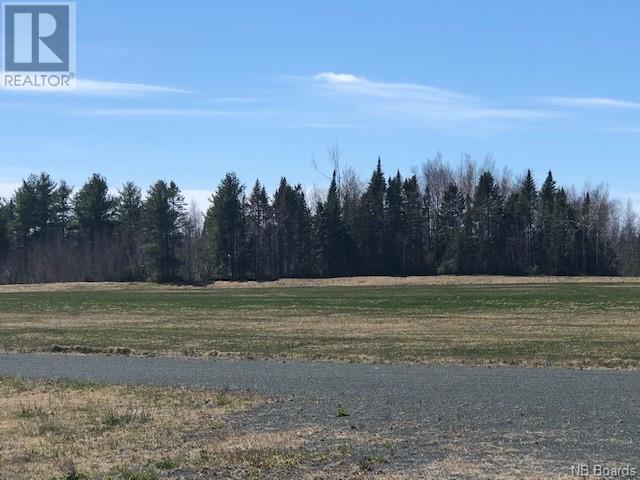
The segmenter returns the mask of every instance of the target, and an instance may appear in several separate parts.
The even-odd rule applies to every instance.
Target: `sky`
[[[249,188],[258,177],[273,192],[282,176],[306,186],[326,187],[327,179],[312,166],[314,159],[321,171],[329,172],[328,149],[339,144],[343,162],[368,178],[379,155],[387,175],[398,169],[406,175],[438,152],[454,166],[465,152],[480,162],[489,155],[499,168],[508,167],[516,177],[531,167],[540,184],[549,168],[561,185],[607,184],[612,195],[640,207],[640,86],[639,38],[640,4],[636,1],[601,2],[589,1],[401,1],[243,1],[195,0],[183,1],[77,0],[77,55],[78,89],[74,92],[0,92],[0,196],[7,197],[28,173],[44,171],[79,188],[94,171],[104,174],[114,190],[130,178],[144,188],[159,178],[174,180],[203,209],[224,172],[235,171]]]

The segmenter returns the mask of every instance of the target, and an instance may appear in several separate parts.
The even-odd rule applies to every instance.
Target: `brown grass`
[[[595,283],[640,283],[640,277],[582,276],[524,276],[440,275],[438,276],[414,276],[406,277],[372,276],[330,278],[314,279],[282,279],[274,281],[261,282],[251,281],[217,281],[207,287],[166,285],[152,283],[130,282],[80,282],[14,285],[0,285],[0,293],[25,292],[102,291],[137,290],[148,290],[167,291],[176,290],[181,291],[194,289],[263,288],[318,287],[334,287],[399,286],[474,285],[526,285],[530,284]]]
[[[259,400],[244,394],[218,394],[206,390],[165,389],[145,387],[104,386],[33,382],[17,382],[10,379],[0,379],[0,437],[2,441],[0,452],[0,478],[21,479],[50,478],[67,474],[74,469],[80,472],[103,475],[113,472],[118,468],[143,468],[168,458],[180,461],[196,454],[206,441],[185,438],[185,432],[196,431],[214,433],[224,425],[225,418],[232,412],[246,409]]]

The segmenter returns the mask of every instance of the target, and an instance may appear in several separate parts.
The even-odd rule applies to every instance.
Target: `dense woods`
[[[517,179],[466,159],[453,169],[438,156],[406,179],[399,172],[386,176],[379,159],[368,181],[361,181],[352,169],[342,169],[336,155],[328,191],[309,196],[300,185],[292,185],[284,177],[272,196],[258,180],[248,190],[234,173],[228,173],[216,187],[205,215],[193,205],[189,208],[176,183],[159,180],[144,192],[131,181],[122,186],[116,195],[110,195],[106,179],[96,173],[77,190],[45,173],[28,176],[10,199],[0,201],[0,282],[109,281],[153,280],[167,282],[205,282],[220,278],[269,280],[275,278],[356,275],[481,274],[640,275],[640,229],[632,207],[621,208],[601,186],[579,192],[559,186],[550,170],[539,187],[530,170]]]

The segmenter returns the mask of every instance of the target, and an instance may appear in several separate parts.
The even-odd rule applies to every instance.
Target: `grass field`
[[[358,361],[587,366],[640,367],[640,281],[609,279],[526,279],[437,277],[431,280],[395,279],[281,283],[273,285],[222,285],[212,288],[196,288],[115,284],[0,287],[0,349],[15,351],[66,351],[316,359]]]

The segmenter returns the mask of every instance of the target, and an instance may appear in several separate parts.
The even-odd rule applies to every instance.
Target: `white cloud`
[[[496,107],[474,96],[464,94],[454,91],[421,84],[373,81],[366,78],[347,73],[323,72],[311,77],[315,87],[333,94],[347,96],[357,102],[367,112],[386,117],[402,118],[417,122],[467,121],[474,120],[536,120],[557,116],[559,112],[516,108],[502,108]]]
[[[373,81],[350,74],[328,72],[316,74],[313,78],[317,83],[335,91],[389,99],[426,101],[440,103],[457,102],[470,100],[471,97],[452,91],[429,86],[407,83],[397,83]]]
[[[77,88],[74,92],[81,94],[94,95],[131,95],[140,94],[163,93],[190,93],[188,90],[172,87],[160,85],[133,83],[114,82],[85,79],[77,79]]]
[[[636,109],[640,108],[640,102],[610,98],[600,97],[573,97],[550,96],[539,99],[544,103],[557,106],[583,108],[596,107],[620,109]]]

